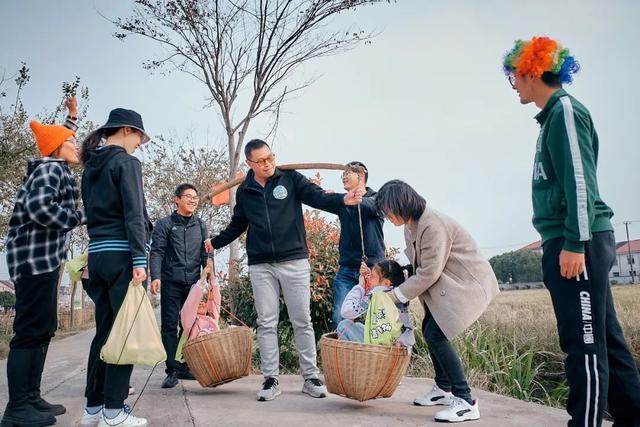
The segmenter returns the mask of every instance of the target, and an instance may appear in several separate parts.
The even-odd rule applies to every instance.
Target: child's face
[[[375,286],[381,285],[390,286],[391,284],[390,280],[382,277],[382,274],[379,267],[376,265],[372,268],[371,273],[371,283]]]
[[[197,311],[198,315],[206,315],[207,313],[207,311],[206,302],[200,302],[198,306],[198,310]]]

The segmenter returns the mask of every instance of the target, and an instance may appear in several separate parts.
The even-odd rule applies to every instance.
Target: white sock
[[[116,417],[122,410],[122,408],[115,408],[117,409],[111,408],[105,408],[104,410],[104,414],[106,418],[112,419]]]
[[[103,409],[103,405],[97,405],[99,406],[95,406],[87,407],[85,408],[86,412],[91,415],[94,415]]]

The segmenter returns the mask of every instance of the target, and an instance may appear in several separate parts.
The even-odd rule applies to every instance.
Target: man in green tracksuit
[[[550,293],[556,317],[561,347],[566,354],[565,370],[570,389],[566,409],[571,417],[568,426],[600,426],[606,405],[617,426],[640,426],[640,377],[616,316],[608,275],[615,259],[615,239],[610,219],[614,214],[599,196],[596,172],[598,152],[598,138],[589,111],[562,88],[562,83],[570,83],[579,66],[568,50],[547,37],[535,37],[528,41],[516,41],[515,46],[505,57],[503,66],[511,85],[518,93],[522,104],[535,103],[541,110],[536,118],[540,125],[533,171],[533,224],[542,237],[544,282]]]

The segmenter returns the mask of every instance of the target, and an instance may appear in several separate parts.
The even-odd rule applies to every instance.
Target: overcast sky
[[[541,35],[552,36],[568,47],[583,67],[574,84],[565,88],[591,110],[600,139],[599,177],[601,196],[614,209],[617,240],[625,239],[623,220],[640,220],[639,176],[640,146],[637,135],[640,89],[638,84],[640,25],[640,2],[634,1],[450,1],[400,0],[395,4],[382,4],[339,16],[341,24],[380,32],[373,43],[337,56],[321,59],[307,65],[295,78],[319,77],[318,81],[285,106],[273,147],[279,162],[346,162],[357,159],[369,166],[371,187],[378,188],[389,179],[400,178],[411,184],[426,198],[429,205],[455,218],[470,231],[487,256],[515,249],[539,238],[531,225],[530,181],[538,126],[532,117],[538,112],[534,105],[521,106],[501,70],[501,59],[515,39]],[[151,135],[193,133],[202,144],[223,145],[222,126],[214,109],[204,109],[206,93],[203,87],[184,74],[151,75],[139,65],[159,51],[157,46],[140,38],[121,42],[112,37],[115,27],[99,15],[115,16],[128,13],[127,2],[57,0],[53,2],[26,0],[0,2],[0,70],[10,74],[26,61],[33,76],[23,96],[28,111],[35,113],[53,107],[59,100],[61,82],[78,75],[91,92],[90,119],[102,124],[110,109],[121,106],[139,110]],[[402,246],[402,232],[388,223],[384,226],[389,245]],[[341,190],[337,172],[324,172],[324,186]],[[264,130],[257,123],[247,137],[262,137]],[[640,221],[630,226],[631,237],[640,238]]]

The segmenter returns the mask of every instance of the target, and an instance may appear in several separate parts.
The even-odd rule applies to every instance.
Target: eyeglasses
[[[341,176],[343,178],[347,177],[352,174],[356,174],[356,172],[352,170],[347,170],[343,172]]]
[[[74,146],[79,147],[80,145],[80,143],[75,136],[72,136],[65,140],[65,142],[69,142],[73,144]]]
[[[255,161],[248,159],[247,159],[249,162],[257,164],[260,167],[264,167],[268,161],[269,164],[274,164],[275,160],[275,155],[276,154],[272,153],[270,155],[262,159]]]
[[[200,197],[198,195],[192,196],[194,195],[181,195],[178,197],[183,198],[185,198],[190,201],[199,201]]]
[[[515,75],[513,74],[509,74],[507,77],[508,80],[510,85],[511,85],[512,89],[516,89],[515,85],[516,81]]]

